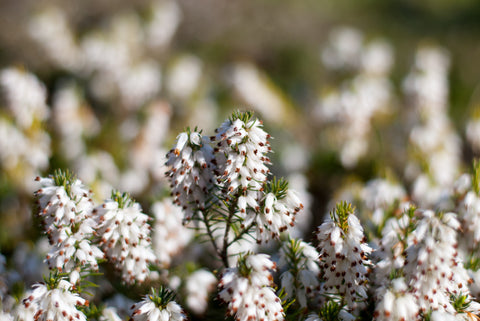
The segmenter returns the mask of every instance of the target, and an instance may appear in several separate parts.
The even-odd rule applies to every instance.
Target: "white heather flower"
[[[186,220],[190,220],[197,211],[203,211],[207,205],[208,192],[211,188],[213,183],[213,167],[212,160],[213,156],[211,147],[208,144],[208,138],[204,137],[198,132],[189,130],[178,135],[176,143],[174,147],[167,155],[168,160],[166,164],[170,169],[165,173],[169,179],[173,197],[175,203],[183,209]]]
[[[73,320],[86,321],[86,318],[84,314],[75,307],[77,306],[88,305],[88,301],[82,298],[76,293],[71,293],[72,284],[65,280],[60,280],[54,287],[43,284],[37,284],[33,285],[33,289],[22,302],[26,309],[32,308],[35,312],[33,319],[39,321],[71,321]]]
[[[383,320],[387,321],[390,320],[401,321],[415,320],[419,312],[419,308],[416,302],[414,295],[408,292],[407,286],[403,278],[399,278],[390,281],[390,288],[385,284],[378,289],[376,295],[376,306],[374,314],[374,320]]]
[[[425,210],[422,215],[414,232],[415,239],[414,244],[407,249],[407,257],[408,263],[405,268],[406,279],[410,282],[413,293],[422,311],[437,310],[442,312],[455,313],[449,296],[463,294],[469,296],[468,285],[470,279],[457,252],[457,231],[460,226],[454,213],[448,213],[436,215],[433,211]]]
[[[47,93],[45,87],[33,74],[14,68],[5,69],[0,72],[0,88],[7,101],[7,105],[14,117],[17,124],[23,129],[30,128],[34,120],[41,121],[45,120],[49,114],[48,106],[46,104]]]
[[[131,317],[133,321],[186,321],[187,317],[180,306],[173,299],[173,293],[162,288],[157,294],[152,288],[152,294],[146,295],[143,301],[132,306],[133,313],[132,313]]]
[[[122,321],[122,320],[119,316],[116,309],[112,307],[107,307],[102,311],[102,315],[100,316],[99,321]]]
[[[366,257],[373,250],[364,242],[364,236],[363,229],[350,204],[345,202],[337,204],[336,209],[332,211],[329,218],[323,224],[319,226],[317,231],[318,247],[320,250],[320,267],[323,268],[325,282],[323,285],[323,291],[327,294],[339,294],[345,297],[347,305],[350,309],[354,309],[367,298],[367,288],[366,286],[369,261]]]
[[[152,212],[155,217],[155,222],[153,228],[153,248],[159,262],[167,268],[170,264],[173,256],[179,253],[190,241],[193,235],[193,231],[182,224],[183,218],[183,214],[181,208],[171,203],[173,199],[167,198],[159,202],[154,203],[152,207]]]
[[[90,197],[90,193],[80,180],[74,178],[68,173],[57,172],[53,177],[49,178],[36,177],[42,186],[35,194],[39,210],[38,215],[41,219],[46,233],[52,246],[47,257],[47,262],[50,268],[56,268],[62,271],[71,272],[75,267],[79,265],[83,266],[87,265],[96,271],[98,268],[97,259],[103,258],[103,253],[89,240],[93,237],[96,226],[96,223],[92,217],[93,203]]]
[[[103,205],[96,208],[95,213],[98,222],[97,233],[101,238],[99,243],[108,260],[114,264],[115,268],[121,272],[122,280],[126,283],[143,282],[148,276],[149,272],[148,265],[156,261],[156,258],[151,248],[149,217],[143,213],[139,204],[131,200],[127,194],[122,195],[118,192],[114,192],[111,199],[106,201]]]
[[[5,321],[14,321],[14,316],[7,312],[0,311],[0,320]]]
[[[286,269],[280,277],[281,281],[281,285],[285,292],[287,299],[295,297],[303,309],[307,306],[307,298],[311,298],[319,286],[318,278],[320,271],[318,264],[319,254],[313,246],[300,240],[290,239],[283,243],[280,252],[280,269]]]
[[[266,254],[247,254],[247,256],[239,259],[238,264],[236,268],[228,268],[224,273],[219,284],[219,298],[228,304],[227,311],[227,315],[234,316],[237,321],[265,321],[276,320],[280,321],[284,319],[283,309],[280,300],[271,287],[272,283],[272,277],[269,271],[276,268],[275,263],[270,260]]]
[[[240,191],[248,196],[250,191],[259,191],[267,179],[267,175],[269,171],[266,164],[270,164],[270,160],[266,155],[271,150],[269,142],[270,135],[265,132],[262,127],[262,122],[253,117],[252,113],[249,112],[245,113],[234,113],[231,118],[225,121],[220,127],[216,129],[216,135],[210,138],[216,143],[216,157],[218,177],[218,183],[232,195]]]
[[[217,283],[217,279],[214,274],[206,270],[202,269],[196,271],[187,277],[185,288],[186,287],[187,296],[186,302],[187,306],[196,314],[201,314],[205,312],[208,306],[208,300],[211,293],[214,290]]]
[[[252,221],[255,221],[256,238],[257,242],[268,241],[269,239],[278,237],[280,233],[285,231],[294,225],[296,214],[304,207],[295,192],[289,189],[287,181],[283,179],[275,180],[265,184],[265,196],[261,203],[260,211],[256,212],[251,210],[248,210],[243,223],[244,227],[250,225]],[[244,198],[241,195],[240,199]]]
[[[390,282],[390,276],[393,272],[402,271],[406,262],[406,251],[408,247],[414,244],[414,235],[412,234],[415,224],[415,208],[412,206],[405,210],[402,216],[398,218],[394,217],[387,220],[382,230],[382,237],[379,243],[379,248],[372,254],[377,260],[374,271],[375,275],[375,285],[382,286]]]

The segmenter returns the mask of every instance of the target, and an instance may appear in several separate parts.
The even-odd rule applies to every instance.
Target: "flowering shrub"
[[[453,62],[447,50],[433,46],[419,47],[400,87],[395,89],[394,48],[387,40],[370,39],[351,27],[334,30],[317,58],[325,67],[327,85],[302,84],[301,100],[275,85],[274,77],[251,61],[222,61],[220,74],[207,58],[177,51],[169,45],[182,18],[180,5],[174,0],[152,1],[147,11],[112,16],[109,22],[88,30],[75,30],[66,12],[54,7],[38,12],[27,25],[29,35],[43,51],[50,68],[42,80],[24,68],[8,67],[0,71],[0,320],[90,320],[94,321],[169,320],[303,321],[354,320],[480,320],[480,164],[475,160],[471,170],[466,169],[480,149],[478,109],[460,125],[448,110],[449,69]],[[232,102],[246,103],[253,111],[228,111],[220,106]]]
[[[270,168],[270,135],[266,133],[261,122],[250,112],[235,112],[209,137],[197,128],[180,133],[172,149],[167,153],[166,174],[172,192],[171,205],[155,203],[154,214],[143,213],[141,206],[126,193],[113,190],[110,198],[96,206],[91,190],[71,173],[59,170],[49,177],[36,179],[39,188],[35,193],[34,213],[50,243],[45,259],[50,271],[44,283],[36,283],[22,295],[20,301],[4,311],[5,318],[20,320],[123,320],[128,314],[132,320],[186,320],[189,313],[196,315],[208,314],[209,309],[220,310],[239,321],[292,320],[439,320],[450,319],[475,320],[480,312],[476,282],[480,258],[476,255],[475,202],[479,189],[480,164],[474,163],[473,174],[461,176],[448,196],[457,213],[416,208],[400,189],[375,181],[366,186],[360,206],[363,215],[376,215],[377,235],[362,226],[357,209],[346,201],[338,202],[316,232],[316,241],[311,243],[288,236],[304,207],[295,191],[290,188],[287,179],[273,177]],[[209,264],[200,260],[189,268],[189,273],[169,271],[172,252],[156,251],[169,243],[162,226],[174,228],[176,223],[166,223],[165,215],[172,215],[206,244],[197,250],[217,259]],[[110,306],[101,288],[108,284],[134,290],[137,294],[152,288],[142,301],[127,306],[127,297]],[[371,192],[383,184],[392,196],[383,196]],[[152,242],[152,226],[159,229],[162,241]],[[460,242],[458,231],[463,231],[472,242]],[[3,304],[8,307],[9,294],[4,291]],[[182,246],[195,246],[187,240]]]

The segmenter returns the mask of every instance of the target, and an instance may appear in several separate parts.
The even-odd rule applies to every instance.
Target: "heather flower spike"
[[[184,321],[188,319],[182,308],[174,300],[175,294],[166,288],[161,287],[158,291],[151,289],[151,294],[145,296],[143,301],[132,306],[133,311],[131,317],[133,321]]]
[[[366,257],[373,251],[365,242],[365,237],[363,233],[363,229],[354,213],[354,209],[350,203],[342,202],[337,204],[335,209],[330,214],[330,218],[319,227],[317,231],[318,246],[320,254],[320,266],[323,270],[323,277],[325,281],[322,286],[323,293],[327,295],[340,295],[345,298],[348,308],[353,310],[362,305],[367,298],[367,277],[369,270],[370,260]]]
[[[219,298],[223,301],[228,304],[227,311],[227,315],[234,316],[236,321],[280,321],[284,320],[284,313],[281,301],[275,293],[273,289],[273,278],[269,270],[276,270],[276,264],[271,261],[267,255],[263,254],[248,254],[240,257],[236,267],[226,269],[219,283]]]
[[[128,194],[113,191],[111,198],[102,205],[95,208],[95,216],[98,223],[97,232],[100,238],[99,245],[104,252],[106,257],[122,275],[122,280],[126,283],[131,284],[137,282],[143,282],[149,275],[148,264],[156,262],[156,258],[151,247],[149,216],[143,213],[139,204],[133,201]]]
[[[61,321],[87,321],[86,316],[76,307],[86,306],[90,305],[88,301],[80,297],[77,293],[73,292],[73,285],[69,282],[57,274],[52,274],[45,279],[45,283],[40,283],[33,285],[33,290],[27,294],[26,298],[22,302],[24,307],[34,312],[33,319],[37,321],[48,321],[52,320]]]
[[[190,220],[197,212],[205,210],[208,204],[208,193],[211,189],[213,185],[213,166],[212,159],[213,157],[212,148],[207,144],[208,138],[202,136],[196,127],[192,132],[188,127],[187,131],[179,134],[175,145],[167,155],[167,160],[166,165],[171,168],[165,173],[170,182],[174,203],[181,207],[184,212],[184,217],[186,221]]]
[[[306,308],[309,300],[313,299],[320,289],[319,277],[320,271],[318,264],[319,255],[315,248],[309,244],[300,240],[293,239],[289,239],[282,244],[280,251],[280,269],[286,269],[280,276],[281,284],[287,299],[296,299],[302,308]]]
[[[174,202],[183,209],[185,220],[195,219],[202,222],[201,226],[205,228],[204,234],[210,241],[217,255],[222,261],[225,267],[229,267],[231,255],[229,248],[237,242],[252,237],[259,243],[265,243],[272,239],[278,239],[281,233],[295,225],[295,217],[303,207],[296,193],[288,188],[288,182],[284,179],[269,178],[270,172],[268,167],[271,163],[267,155],[271,150],[269,139],[272,137],[264,131],[262,122],[253,116],[253,112],[235,112],[215,130],[215,135],[208,137],[200,135],[202,131],[195,128],[192,132],[189,128],[177,136],[176,143],[167,155],[168,160],[166,164],[169,168],[166,173],[171,185]]]
[[[83,184],[70,173],[57,170],[52,177],[46,178],[36,177],[42,187],[35,192],[38,209],[38,215],[42,221],[42,224],[52,246],[47,256],[47,262],[50,268],[56,268],[62,271],[71,272],[77,267],[89,266],[94,270],[98,269],[97,260],[102,259],[104,255],[92,241],[95,232],[96,224],[92,216],[93,204],[89,190]]]

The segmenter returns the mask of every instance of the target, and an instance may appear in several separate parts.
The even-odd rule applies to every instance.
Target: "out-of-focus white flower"
[[[14,68],[10,68],[0,71],[0,83],[1,91],[5,98],[9,109],[19,127],[23,129],[30,128],[35,120],[40,121],[44,121],[49,115],[49,110],[46,104],[47,95],[45,86],[33,74]]]
[[[172,0],[159,0],[153,2],[152,9],[152,16],[146,28],[146,39],[149,46],[155,49],[165,49],[170,43],[180,23],[182,14],[177,2]]]
[[[64,12],[58,7],[49,7],[44,10],[35,16],[31,20],[28,26],[28,31],[31,37],[39,44],[50,59],[62,68],[72,71],[79,71],[83,64],[82,56],[76,43],[70,26],[68,22],[68,18]]]
[[[198,57],[191,55],[186,55],[178,58],[170,69],[167,77],[167,89],[175,98],[186,99],[192,95],[199,85],[200,79],[202,75],[202,62]]]
[[[323,290],[325,294],[340,294],[344,297],[349,308],[354,309],[363,304],[367,297],[367,280],[368,266],[370,262],[366,255],[370,254],[372,250],[364,241],[364,236],[363,229],[350,204],[344,202],[337,205],[335,210],[330,215],[324,223],[318,227],[317,233],[318,245],[320,256],[320,267],[323,268],[325,281],[323,285]]]
[[[92,110],[86,105],[81,96],[80,91],[77,85],[71,83],[62,87],[55,92],[53,99],[53,109],[52,118],[57,132],[60,136],[60,144],[62,152],[62,156],[69,160],[74,160],[84,153],[86,148],[84,140],[84,137],[91,137],[97,134],[100,129],[100,125]]]
[[[227,315],[234,316],[237,321],[257,321],[264,320],[281,321],[285,318],[281,302],[271,287],[273,279],[269,271],[276,268],[275,263],[271,261],[267,255],[263,254],[248,254],[238,261],[237,267],[233,268],[228,268],[224,273],[219,284],[219,298],[228,304],[227,311]]]
[[[98,222],[97,233],[101,238],[99,243],[106,256],[114,265],[116,269],[120,271],[124,282],[129,284],[145,281],[149,274],[148,264],[155,262],[156,258],[151,248],[149,217],[145,214],[141,212],[141,208],[139,204],[131,200],[127,194],[122,195],[118,192],[112,194],[112,199],[108,200],[102,205],[95,209],[95,215]]]
[[[186,304],[194,313],[199,314],[203,314],[206,310],[208,306],[208,300],[211,293],[214,290],[217,283],[217,279],[214,274],[206,270],[202,269],[196,271],[187,277],[186,286],[185,284],[187,295]]]
[[[341,163],[345,166],[349,168],[353,167],[367,154],[373,119],[377,115],[387,114],[391,111],[392,86],[389,79],[383,74],[369,73],[365,71],[359,74],[351,80],[344,81],[339,89],[330,91],[320,98],[319,103],[315,107],[314,114],[323,123],[330,124],[333,129],[332,142],[335,148],[339,150]]]
[[[466,127],[465,131],[467,140],[470,144],[472,148],[476,153],[480,152],[480,119],[476,118],[472,118],[467,121]]]
[[[380,225],[383,222],[385,211],[395,204],[396,201],[400,201],[406,197],[406,192],[403,186],[388,181],[383,179],[375,179],[368,182],[361,193],[361,197],[366,208],[372,212],[372,220],[376,225]]]
[[[338,69],[345,68],[349,69],[353,68],[357,68],[360,64],[361,55],[363,43],[363,34],[356,29],[349,27],[341,27],[331,32],[327,46],[321,53],[321,57],[324,64],[331,69]]]
[[[5,321],[14,321],[14,316],[11,314],[7,312],[1,311],[0,312],[0,320]]]
[[[285,292],[287,299],[296,298],[302,308],[307,307],[307,298],[311,298],[314,293],[319,290],[319,282],[318,278],[320,271],[318,264],[319,260],[319,254],[311,245],[300,240],[290,239],[282,244],[280,251],[280,269],[286,270],[280,277],[281,281],[281,285]]]
[[[34,320],[43,321],[48,321],[52,320],[57,321],[71,321],[73,320],[86,321],[86,316],[75,307],[77,306],[88,305],[88,301],[82,298],[76,293],[71,293],[72,284],[65,280],[60,280],[55,287],[50,287],[44,284],[37,284],[33,286],[33,290],[27,294],[26,298],[22,302],[25,308],[35,311],[33,318]],[[19,318],[23,319],[23,317],[19,315]]]
[[[172,300],[171,292],[162,288],[158,294],[154,292],[150,295],[146,295],[143,301],[132,306],[133,312],[131,318],[135,321],[186,321],[187,317],[180,306],[176,302]]]
[[[177,141],[173,149],[167,155],[168,160],[166,164],[169,169],[166,174],[169,179],[175,203],[183,209],[185,216],[185,220],[190,220],[197,211],[203,211],[207,205],[208,191],[213,187],[213,170],[214,166],[212,162],[213,155],[212,150],[208,143],[208,138],[195,131],[181,132],[177,137]]]
[[[137,110],[145,103],[154,98],[161,89],[162,77],[160,67],[154,60],[145,60],[130,67],[116,79],[119,94],[127,109]]]
[[[39,174],[39,171],[44,169],[49,165],[50,147],[50,136],[43,130],[42,123],[49,117],[49,110],[46,104],[46,90],[44,85],[32,74],[16,68],[8,68],[0,71],[0,93],[8,110],[0,119],[0,164],[6,176],[11,180],[29,192],[34,188],[31,178]]]
[[[152,174],[154,181],[159,181],[164,180],[166,170],[165,166],[159,166],[159,164],[165,164],[166,160],[166,152],[163,143],[168,133],[172,111],[172,107],[166,101],[154,101],[144,109],[145,117],[145,122],[141,124],[136,124],[128,120],[122,125],[122,134],[127,140],[131,141],[131,145],[129,156],[130,167],[134,168],[138,172],[142,171],[149,175]],[[124,188],[131,186],[131,182],[126,180],[121,186]],[[141,191],[141,189],[132,189],[128,191],[134,192]],[[148,185],[148,180],[146,180],[144,185]]]
[[[385,284],[378,289],[376,295],[377,300],[374,315],[374,320],[390,320],[394,321],[399,320],[415,320],[419,313],[419,308],[416,302],[416,300],[413,294],[408,292],[408,288],[403,278],[398,278],[390,281],[391,287],[389,287]]]
[[[375,40],[367,45],[362,52],[361,62],[362,68],[365,72],[370,74],[377,75],[386,75],[390,70],[393,64],[393,50],[391,46],[388,42],[380,40]]]
[[[230,81],[238,95],[252,108],[261,113],[263,118],[269,121],[278,123],[282,121],[285,116],[287,104],[279,92],[269,80],[268,77],[259,70],[254,65],[247,63],[239,63],[231,67],[231,70],[229,71]]]
[[[77,157],[74,164],[75,171],[82,180],[91,187],[94,192],[95,199],[99,201],[103,200],[109,197],[114,186],[118,186],[120,173],[111,154],[105,151],[98,150],[100,151],[92,151],[91,153],[83,155]]]
[[[122,321],[122,320],[119,316],[115,308],[111,307],[107,307],[102,311],[102,315],[100,317],[99,321]]]
[[[154,214],[155,218],[153,237],[153,248],[159,262],[167,268],[170,264],[173,256],[181,251],[186,246],[193,236],[193,231],[183,225],[183,214],[181,208],[171,203],[173,199],[167,198],[159,202],[154,203],[152,207],[152,213]]]

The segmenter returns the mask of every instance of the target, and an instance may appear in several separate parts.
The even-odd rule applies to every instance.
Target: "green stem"
[[[243,229],[239,234],[235,236],[233,240],[231,240],[228,244],[228,246],[230,246],[234,243],[241,239],[244,235],[248,233],[250,230],[255,224],[256,223],[252,221],[247,227],[243,228]]]
[[[215,241],[215,237],[213,235],[213,231],[212,233],[211,227],[208,220],[205,215],[202,214],[202,219],[206,227],[207,233],[212,244],[214,248],[214,249],[218,256],[222,257],[222,250],[221,252]]]

